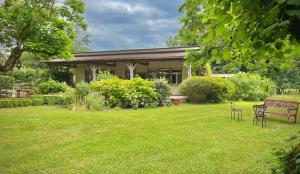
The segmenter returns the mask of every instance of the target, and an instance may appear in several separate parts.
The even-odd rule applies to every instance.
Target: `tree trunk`
[[[16,46],[18,47],[13,48],[9,57],[6,61],[4,65],[0,65],[0,71],[9,71],[13,69],[17,62],[20,58],[23,52],[23,51],[20,46]]]

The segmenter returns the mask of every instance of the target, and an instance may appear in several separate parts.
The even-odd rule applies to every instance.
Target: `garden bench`
[[[290,101],[274,99],[266,99],[264,102],[265,112],[264,112],[265,114],[278,115],[287,117],[287,122],[289,122],[289,118],[292,117],[294,117],[295,121],[294,119],[295,124],[297,120],[297,113],[299,105],[299,103],[295,101]]]

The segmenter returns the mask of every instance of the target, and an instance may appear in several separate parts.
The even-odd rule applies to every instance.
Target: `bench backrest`
[[[298,109],[299,103],[295,101],[277,100],[279,99],[266,99],[264,102],[265,107],[267,108],[271,107],[275,108],[288,109],[288,108],[293,109]]]

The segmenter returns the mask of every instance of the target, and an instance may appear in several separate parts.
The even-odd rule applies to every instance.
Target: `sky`
[[[85,17],[88,24],[88,32],[91,36],[90,38],[91,42],[89,48],[94,51],[127,49],[144,48],[152,48],[165,47],[164,42],[167,37],[175,34],[179,26],[179,20],[180,15],[177,11],[178,7],[182,4],[184,0],[86,0],[86,8]]]

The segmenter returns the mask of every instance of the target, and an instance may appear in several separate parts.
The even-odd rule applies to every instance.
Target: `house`
[[[173,87],[173,94],[178,93],[176,87],[185,79],[191,76],[191,65],[184,65],[184,59],[187,52],[188,51],[198,50],[198,47],[191,47],[187,48],[182,47],[178,48],[164,48],[142,49],[108,51],[90,52],[80,53],[74,54],[74,60],[60,60],[42,61],[50,66],[48,67],[63,66],[76,68],[75,69],[76,82],[83,81],[89,82],[96,79],[96,75],[99,70],[106,70],[123,79],[131,79],[136,76],[149,79],[154,78],[166,78]]]

